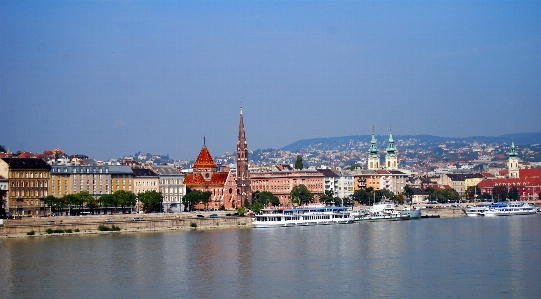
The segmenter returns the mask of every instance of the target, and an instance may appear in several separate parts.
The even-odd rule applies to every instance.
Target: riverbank
[[[126,232],[132,233],[137,232],[142,232],[174,230],[201,230],[231,228],[252,228],[252,219],[249,217],[226,216],[225,212],[218,213],[213,211],[212,214],[218,214],[217,218],[210,218],[210,213],[189,213],[161,214],[138,214],[103,215],[75,216],[39,217],[28,218],[20,220],[4,220],[4,225],[0,227],[0,238],[9,238],[32,237],[47,236],[63,234],[96,234]]]

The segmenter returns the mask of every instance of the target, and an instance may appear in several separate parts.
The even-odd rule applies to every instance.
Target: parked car
[[[134,216],[133,221],[144,221],[143,217],[135,217]]]
[[[112,222],[115,221],[111,218],[108,218],[104,221],[107,222]]]
[[[49,225],[51,225],[55,224],[55,221],[54,220],[51,220],[47,221],[48,226]]]
[[[204,215],[201,214],[197,214],[197,217],[202,218],[204,218]]]
[[[216,214],[212,214],[211,213],[210,218],[218,218],[218,215]]]

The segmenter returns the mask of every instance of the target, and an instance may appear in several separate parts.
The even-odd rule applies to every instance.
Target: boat
[[[393,204],[388,202],[381,202],[375,204],[370,208],[366,214],[355,217],[355,221],[387,221],[406,220],[410,220],[410,215],[406,213],[403,214],[401,211],[395,211]],[[419,218],[420,216],[420,209],[419,211]]]
[[[261,214],[255,215],[252,223],[255,228],[285,227],[304,226],[326,225],[341,224],[345,224],[354,223],[354,218],[353,217],[346,207],[303,207],[305,208],[282,209],[263,209]]]
[[[483,214],[489,210],[488,206],[484,205],[476,205],[474,206],[469,206],[465,208],[464,207],[464,212],[465,212],[467,216],[472,216],[474,217],[483,216],[485,215]]]
[[[504,202],[499,202],[497,203],[493,203],[487,211],[483,212],[483,215],[487,217],[500,216],[528,215],[535,214],[536,210],[535,207],[527,203],[519,202],[506,203]]]
[[[409,219],[420,219],[421,217],[421,208],[417,208],[410,206],[405,206],[400,212],[400,214],[405,216],[409,216]]]

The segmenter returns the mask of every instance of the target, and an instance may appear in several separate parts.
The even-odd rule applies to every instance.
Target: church
[[[237,145],[237,170],[231,169],[227,166],[217,165],[205,144],[205,142],[192,168],[194,170],[187,174],[184,180],[184,184],[189,188],[193,190],[198,190],[203,192],[210,191],[211,196],[206,207],[200,204],[195,208],[200,209],[204,208],[217,209],[223,207],[227,209],[234,209],[241,206],[246,202],[250,203],[251,195],[250,182],[250,178],[248,170],[248,151],[244,127],[243,115],[241,106],[240,111],[239,134]]]

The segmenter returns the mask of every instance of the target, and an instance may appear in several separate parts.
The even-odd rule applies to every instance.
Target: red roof
[[[541,168],[534,168],[530,169],[520,169],[519,172],[519,177],[541,177]]]
[[[217,166],[215,162],[210,153],[206,147],[207,146],[203,146],[193,166],[193,168],[216,168]]]
[[[216,172],[218,173],[214,173],[211,180],[211,184],[216,185],[224,185],[227,179],[229,173],[227,172]]]

